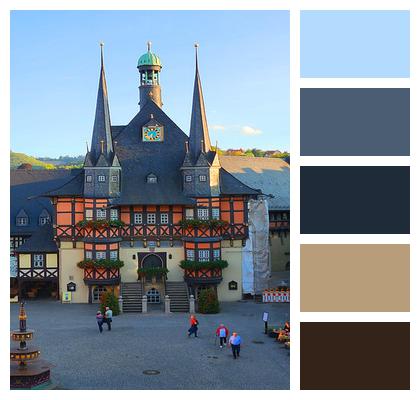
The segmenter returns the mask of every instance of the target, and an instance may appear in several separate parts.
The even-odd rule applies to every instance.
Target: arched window
[[[150,303],[160,303],[160,294],[158,290],[154,288],[152,288],[146,293],[147,297],[147,302]]]

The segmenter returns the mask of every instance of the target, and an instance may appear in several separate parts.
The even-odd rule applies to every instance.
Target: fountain
[[[10,354],[11,365],[10,370],[10,389],[43,389],[50,388],[51,384],[50,377],[50,365],[39,359],[40,354],[40,350],[32,346],[28,346],[27,341],[33,340],[34,330],[27,329],[26,324],[26,314],[23,301],[21,301],[19,311],[19,330],[15,330],[11,331],[11,339],[15,342],[19,342],[19,347],[15,349],[11,349]]]

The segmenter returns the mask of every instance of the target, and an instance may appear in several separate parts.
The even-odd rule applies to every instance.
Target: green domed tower
[[[162,66],[160,59],[157,55],[151,52],[151,44],[150,40],[147,44],[147,53],[143,54],[138,60],[137,67],[140,74],[140,84],[139,88],[140,94],[140,99],[139,104],[141,109],[147,101],[149,99],[153,100],[160,108],[162,106],[160,82],[160,77],[159,77]]]

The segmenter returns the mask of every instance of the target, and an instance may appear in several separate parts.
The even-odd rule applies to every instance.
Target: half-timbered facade
[[[147,53],[140,57],[137,67],[140,75],[140,110],[126,126],[111,126],[102,49],[100,75],[96,109],[91,145],[87,152],[83,169],[66,183],[44,193],[53,205],[53,239],[58,249],[57,272],[60,294],[70,282],[77,286],[71,297],[73,302],[93,302],[98,300],[101,292],[111,289],[118,294],[122,283],[140,282],[143,286],[143,293],[150,293],[150,300],[164,296],[167,282],[185,282],[190,294],[197,295],[202,287],[213,287],[217,292],[219,300],[241,300],[242,254],[248,235],[248,200],[259,195],[261,191],[248,186],[225,169],[211,143],[208,130],[196,51],[196,69],[189,137],[174,123],[162,109],[162,96],[159,77],[162,67],[159,57],[152,53],[149,44]]]

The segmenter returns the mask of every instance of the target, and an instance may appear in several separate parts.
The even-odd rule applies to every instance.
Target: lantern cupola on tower
[[[140,76],[140,87],[139,85],[140,99],[139,104],[141,109],[148,100],[152,100],[160,107],[162,107],[161,91],[160,84],[160,73],[162,66],[160,59],[157,55],[151,52],[151,44],[150,40],[147,44],[147,53],[143,54],[138,60],[137,66]]]

